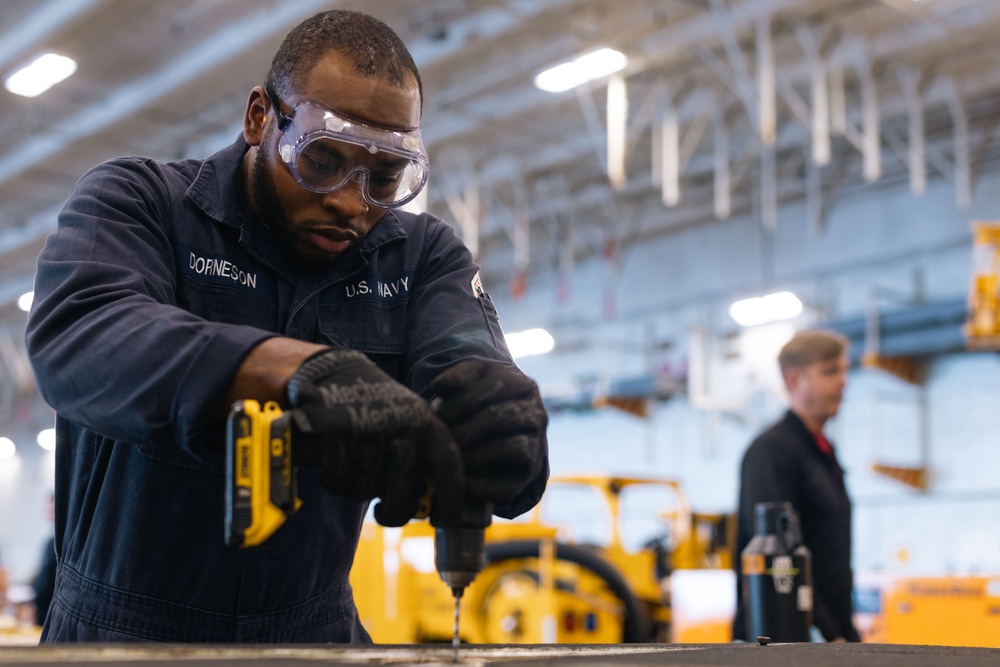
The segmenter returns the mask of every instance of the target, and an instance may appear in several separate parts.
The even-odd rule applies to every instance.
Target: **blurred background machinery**
[[[735,528],[729,515],[692,513],[679,485],[672,480],[580,475],[555,477],[538,507],[518,521],[498,521],[486,530],[487,566],[467,591],[462,606],[462,641],[476,643],[609,643],[667,641],[728,641],[732,591],[731,548]],[[449,642],[452,630],[453,601],[433,568],[433,530],[425,522],[412,522],[400,529],[386,529],[370,521],[365,525],[351,578],[362,621],[377,643]],[[675,617],[671,581],[682,572],[711,569],[719,578],[722,604],[713,618],[692,610]],[[696,584],[705,598],[704,580]],[[691,588],[687,580],[680,587]]]
[[[1000,349],[1000,222],[973,222],[972,279],[968,302],[968,319],[965,329],[969,347],[975,349]]]
[[[555,475],[539,506],[516,521],[497,520],[486,532],[487,565],[463,597],[461,625],[462,642],[481,644],[609,644],[643,642],[730,643],[736,580],[732,570],[735,539],[735,515],[693,512],[678,482],[669,479],[594,475]],[[910,576],[862,572],[857,577],[855,596],[856,621],[865,643],[1000,647],[1000,576]],[[433,528],[425,522],[411,522],[402,528],[386,529],[371,521],[365,523],[351,579],[362,622],[378,644],[447,643],[451,641],[454,601],[434,569]]]

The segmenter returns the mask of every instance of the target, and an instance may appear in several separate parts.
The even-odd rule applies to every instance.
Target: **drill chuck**
[[[465,507],[460,524],[450,527],[435,527],[435,566],[442,580],[451,588],[454,595],[458,598],[484,567],[485,557],[484,530],[490,523],[492,512],[492,506],[488,504],[477,507]]]
[[[435,566],[441,578],[452,590],[455,595],[460,597],[466,586],[470,584],[484,567],[485,561],[484,538],[484,528],[436,528],[435,533]]]

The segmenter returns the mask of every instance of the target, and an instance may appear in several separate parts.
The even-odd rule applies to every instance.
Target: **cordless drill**
[[[232,406],[227,423],[225,518],[225,542],[230,545],[248,547],[260,544],[278,529],[303,503],[298,497],[292,444],[290,418],[275,402],[266,402],[263,407],[255,400],[241,400]],[[455,599],[455,629],[453,644],[457,648],[459,640],[458,623],[460,597],[485,565],[484,530],[491,524],[492,504],[466,505],[459,523],[435,528],[435,566],[442,580],[449,586]],[[422,502],[423,511],[423,519],[430,502]]]
[[[448,527],[435,527],[435,566],[441,578],[451,590],[455,601],[453,644],[457,663],[457,651],[460,639],[459,629],[460,601],[466,588],[475,578],[483,568],[485,563],[485,528],[491,524],[492,504],[485,503],[477,505],[466,505],[459,521],[456,525]]]

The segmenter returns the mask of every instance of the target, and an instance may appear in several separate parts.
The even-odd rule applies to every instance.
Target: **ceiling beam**
[[[329,0],[301,0],[275,4],[234,23],[160,68],[117,89],[111,96],[73,114],[73,123],[60,124],[59,128],[21,142],[0,157],[0,183],[5,182],[64,150],[67,146],[111,126],[118,121],[142,109],[181,86],[193,80],[229,59],[253,48],[255,44],[330,5]]]
[[[28,54],[52,35],[79,18],[107,0],[52,0],[39,8],[0,35],[0,68],[5,68],[17,58],[33,55],[40,55],[40,52]]]

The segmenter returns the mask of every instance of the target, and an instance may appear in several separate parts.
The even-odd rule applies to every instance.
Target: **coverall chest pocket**
[[[407,332],[407,301],[385,304],[370,301],[364,302],[320,305],[320,332],[324,342],[357,350],[366,354],[384,370],[394,377],[398,376],[399,365],[405,348]]]
[[[181,280],[177,296],[178,306],[191,313],[210,321],[230,324],[247,325],[270,331],[277,331],[277,309],[275,304],[265,299],[248,294],[241,290],[221,286],[201,284],[186,278]]]

